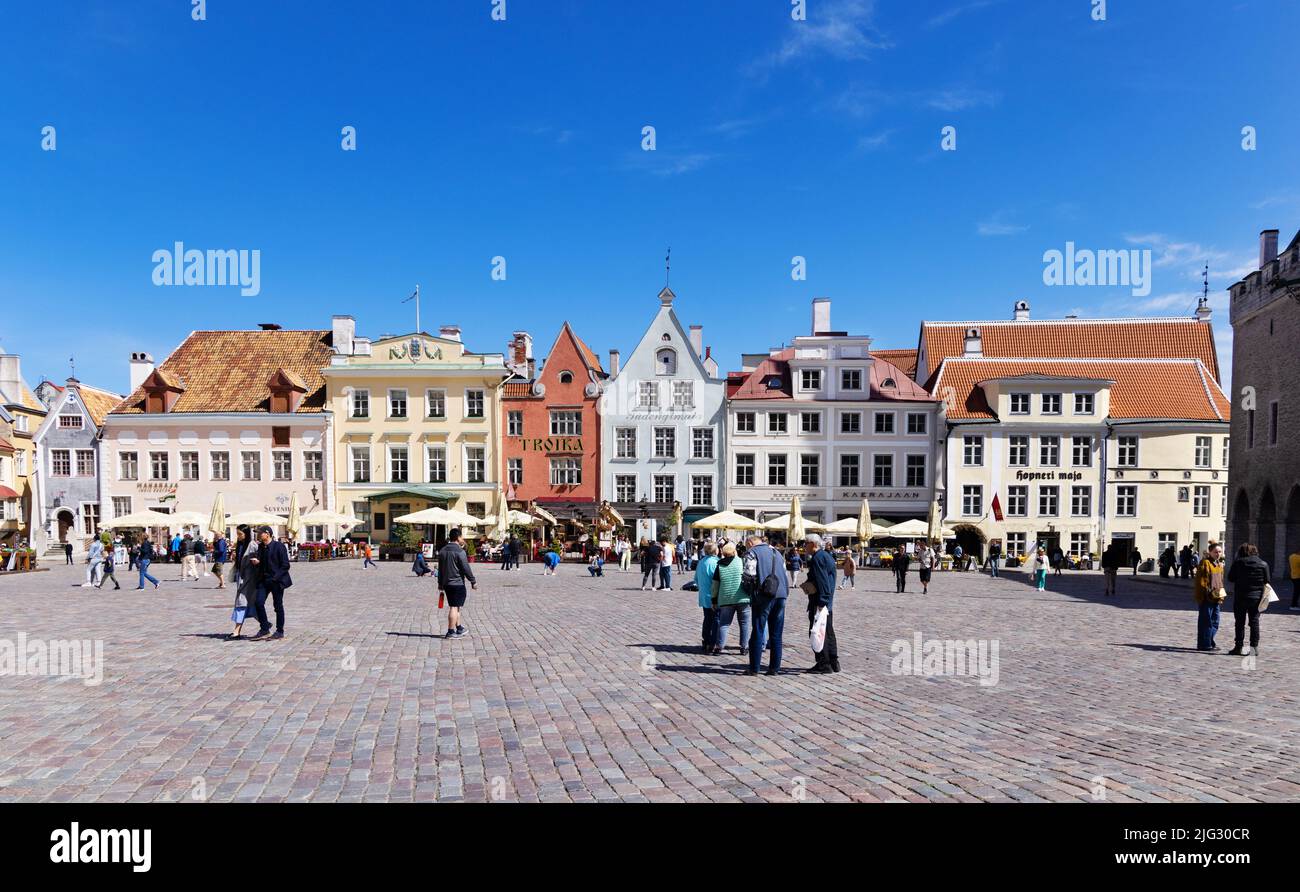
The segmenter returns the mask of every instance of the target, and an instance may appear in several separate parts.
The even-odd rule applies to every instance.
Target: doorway
[[[57,515],[58,531],[58,542],[65,545],[68,541],[68,532],[74,525],[74,518],[72,512],[65,509],[59,511]]]

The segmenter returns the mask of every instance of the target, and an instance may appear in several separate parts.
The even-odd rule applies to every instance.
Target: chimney
[[[1030,307],[1028,301],[1020,300],[1014,304],[1013,321],[1021,322],[1030,320]]]
[[[977,327],[967,328],[964,340],[964,355],[968,357],[982,357],[982,339],[980,331]]]
[[[146,379],[153,372],[155,367],[153,358],[148,352],[131,352],[129,365],[130,383],[129,392],[134,392]]]
[[[821,333],[831,332],[831,302],[829,298],[814,298],[812,304],[812,334],[815,336]]]
[[[690,342],[695,353],[698,358],[703,358],[702,331],[702,325],[690,325]]]
[[[619,374],[620,368],[620,351],[612,348],[609,352],[609,368],[608,370],[610,377],[615,377]]]
[[[440,327],[439,332],[442,338],[459,342],[461,339],[461,328],[457,325],[445,325]]]
[[[332,320],[332,342],[335,353],[343,355],[352,355],[354,350],[355,328],[355,318],[349,315],[333,315]]]
[[[1212,311],[1208,304],[1207,297],[1203,297],[1198,300],[1198,305],[1195,313],[1195,317],[1198,322],[1210,322],[1212,317]]]
[[[282,326],[278,323],[264,322],[259,324],[259,329],[266,331],[270,331],[281,330]]]
[[[1259,249],[1259,267],[1262,269],[1277,258],[1278,252],[1278,241],[1279,231],[1274,228],[1260,232]]]

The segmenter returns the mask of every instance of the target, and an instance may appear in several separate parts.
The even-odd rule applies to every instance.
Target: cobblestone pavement
[[[120,571],[123,592],[82,589],[82,567],[0,578],[0,640],[102,639],[103,682],[92,686],[75,677],[0,676],[0,800],[360,800],[451,801],[1066,800],[1289,800],[1300,796],[1300,614],[1275,608],[1263,617],[1263,651],[1253,668],[1241,658],[1194,652],[1195,614],[1187,591],[1121,581],[1121,596],[1104,600],[1097,573],[1052,578],[1047,593],[1035,592],[1018,572],[996,580],[974,573],[938,573],[930,595],[894,594],[891,575],[867,570],[835,602],[842,674],[744,677],[737,653],[714,657],[698,653],[700,617],[693,592],[643,593],[633,573],[591,580],[582,566],[563,566],[559,577],[544,578],[535,564],[510,574],[484,567],[465,614],[470,636],[446,642],[430,586],[396,563],[365,571],[351,561],[294,566],[285,641],[224,643],[232,593],[214,591],[212,579],[181,584],[178,566],[161,567],[162,589],[134,591],[134,576]],[[998,683],[982,686],[977,678],[893,674],[891,643],[927,639],[984,639],[998,643]],[[802,595],[795,593],[787,619],[786,668],[799,671],[811,664]],[[1230,612],[1218,644],[1231,646]]]

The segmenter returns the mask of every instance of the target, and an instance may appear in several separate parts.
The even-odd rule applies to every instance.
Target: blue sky
[[[835,327],[872,335],[878,347],[914,347],[920,319],[1009,318],[1014,299],[1029,299],[1035,317],[1191,312],[1206,261],[1224,361],[1229,337],[1223,289],[1254,265],[1260,228],[1279,227],[1284,245],[1300,224],[1296,113],[1287,89],[1294,61],[1285,37],[1300,30],[1300,4],[1280,0],[1109,1],[1104,23],[1091,19],[1092,0],[807,0],[807,22],[792,21],[790,0],[507,1],[505,22],[491,20],[492,0],[369,3],[209,0],[206,21],[194,22],[186,1],[6,2],[0,62],[0,349],[23,354],[27,379],[65,378],[72,353],[82,381],[124,389],[130,350],[166,355],[190,330],[274,323],[327,328],[331,313],[354,313],[361,334],[404,333],[415,323],[405,296],[422,285],[424,328],[458,322],[472,350],[502,351],[512,329],[530,329],[543,351],[566,318],[598,353],[633,347],[654,313],[669,244],[681,320],[701,323],[723,367],[807,331],[811,297],[832,297]],[[1044,286],[1042,253],[1070,242],[1093,249],[1152,248],[1155,264],[1151,294],[1141,299],[1122,288]],[[151,253],[179,240],[194,248],[261,250],[261,295],[241,298],[236,288],[153,286]],[[357,127],[357,152],[340,150],[342,126]],[[57,151],[41,151],[41,127],[56,127]],[[1242,151],[1242,126],[1257,127],[1258,150]],[[944,126],[957,128],[957,151],[939,150]],[[793,256],[807,257],[807,281],[791,280]],[[657,151],[641,151],[643,126],[656,127]],[[493,256],[506,258],[506,281],[491,279]]]

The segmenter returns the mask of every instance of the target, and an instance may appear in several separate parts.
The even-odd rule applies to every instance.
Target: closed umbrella
[[[865,496],[861,503],[857,526],[856,534],[861,543],[866,544],[870,539],[874,531],[873,528],[868,500]]]
[[[494,532],[496,536],[502,540],[508,539],[510,523],[510,512],[504,490],[498,500],[497,513]]]
[[[940,512],[937,499],[932,501],[929,514],[927,536],[932,541],[940,541],[942,534]]]
[[[794,495],[791,501],[790,518],[787,536],[787,542],[791,544],[803,541],[807,534],[807,525],[801,513],[801,501],[799,495]]]
[[[218,492],[214,500],[210,515],[208,521],[208,530],[214,534],[220,533],[224,533],[226,529],[226,521],[224,509],[224,493]]]
[[[301,519],[298,496],[297,491],[291,494],[289,513],[286,523],[286,532],[290,538],[296,540],[303,526]]]

